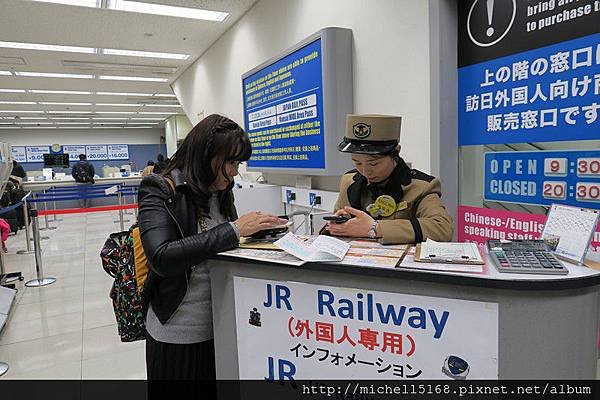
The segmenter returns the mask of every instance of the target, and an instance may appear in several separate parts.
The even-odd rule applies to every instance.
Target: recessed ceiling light
[[[88,95],[92,94],[92,92],[84,91],[76,91],[56,90],[49,90],[31,89],[33,90],[28,90],[32,93],[56,94],[71,94],[84,95]]]
[[[0,113],[10,113],[14,114],[29,113],[44,113],[44,111],[26,110],[0,110]]]
[[[101,76],[100,74],[99,79],[104,80],[115,80],[134,81],[138,81],[159,82],[166,82],[169,80],[166,78],[144,77],[126,76],[124,76],[102,75]]]
[[[130,118],[128,117],[95,117],[91,119],[94,120],[120,120],[125,121]]]
[[[96,103],[97,106],[118,106],[136,107],[140,107],[144,106],[142,104],[124,103]]]
[[[12,42],[0,41],[0,48],[26,49],[27,50],[36,50],[53,51],[66,52],[83,53],[92,54],[96,52],[95,48],[87,47],[70,46],[54,45],[31,43]]]
[[[0,75],[4,75],[9,76],[7,75],[11,75],[13,74],[9,71],[0,71]]]
[[[181,7],[164,5],[125,0],[109,0],[107,8],[118,10],[149,14],[169,16],[222,22],[230,13],[215,11],[193,8]]]
[[[23,105],[33,105],[37,104],[36,102],[20,101],[0,101],[0,104],[4,104]]]
[[[80,74],[58,73],[31,72],[15,72],[16,76],[33,77],[37,77],[60,78],[64,78],[85,79],[92,79],[94,75]]]
[[[109,49],[104,49],[103,53],[107,55],[116,55],[137,57],[156,58],[172,59],[181,60],[187,60],[190,56],[189,54],[169,53],[159,52],[137,51],[131,50]]]
[[[100,0],[33,0],[33,1],[49,3],[63,4],[66,5],[80,6],[96,8],[99,8],[101,4]]]
[[[136,114],[135,112],[123,111],[97,111],[96,114],[123,114],[125,115]]]
[[[182,106],[178,104],[175,105],[173,104],[148,104],[145,106],[150,107],[164,107],[179,108]]]
[[[63,110],[52,110],[50,111],[46,111],[47,113],[52,114],[90,114],[94,112],[92,111],[83,111]]]
[[[25,93],[25,90],[23,89],[0,89],[0,93]]]
[[[105,95],[124,96],[152,96],[152,94],[144,93],[136,93],[116,92],[98,92],[95,94],[100,95]]]
[[[92,105],[92,103],[78,102],[39,102],[39,104],[44,105],[67,105],[84,106],[88,106]]]

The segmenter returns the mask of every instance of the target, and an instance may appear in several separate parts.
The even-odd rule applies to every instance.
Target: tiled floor
[[[52,226],[59,226],[56,230],[43,230],[41,234],[50,238],[41,242],[44,275],[58,278],[54,284],[40,288],[27,288],[21,282],[9,320],[0,335],[0,361],[8,362],[10,369],[1,379],[146,379],[144,342],[122,343],[118,336],[111,302],[108,295],[113,280],[102,270],[99,254],[100,249],[109,233],[119,231],[116,211],[84,214],[62,215],[60,222],[49,221]],[[26,248],[25,231],[19,231],[18,235],[9,237],[7,244],[9,252],[4,256],[8,272],[22,270],[26,281],[35,277],[34,255],[16,255],[17,251]],[[126,222],[126,228],[132,223]]]

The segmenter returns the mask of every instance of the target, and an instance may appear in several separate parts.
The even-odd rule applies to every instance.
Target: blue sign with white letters
[[[554,203],[564,204],[588,208],[600,209],[600,150],[590,151],[546,151],[524,152],[489,152],[484,155],[484,200],[493,201],[548,206]]]
[[[317,39],[255,73],[243,79],[243,101],[245,121],[245,128],[252,144],[252,156],[248,163],[248,167],[289,168],[325,168],[323,101],[322,76],[322,57],[321,40]]]
[[[600,33],[587,36],[465,67],[459,68],[459,145],[563,141],[600,139],[600,127],[598,115],[600,111]]]

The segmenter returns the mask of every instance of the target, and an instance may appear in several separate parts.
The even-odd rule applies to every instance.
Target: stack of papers
[[[445,242],[437,242],[427,238],[427,241],[418,245],[415,257],[415,261],[422,262],[445,263],[470,264],[484,264],[476,243]]]

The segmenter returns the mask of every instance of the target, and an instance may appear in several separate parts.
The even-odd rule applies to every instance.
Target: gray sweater
[[[146,318],[146,329],[149,335],[154,339],[161,342],[177,344],[191,344],[213,339],[211,291],[209,272],[206,262],[193,267],[186,294],[178,308],[164,325],[159,321],[150,305]],[[209,229],[213,228],[218,225],[227,222],[224,216],[220,213],[217,195],[212,195],[209,201],[210,211],[209,216],[206,220]],[[231,223],[234,228],[239,235],[239,231],[235,225]],[[202,232],[199,226],[198,231]]]

